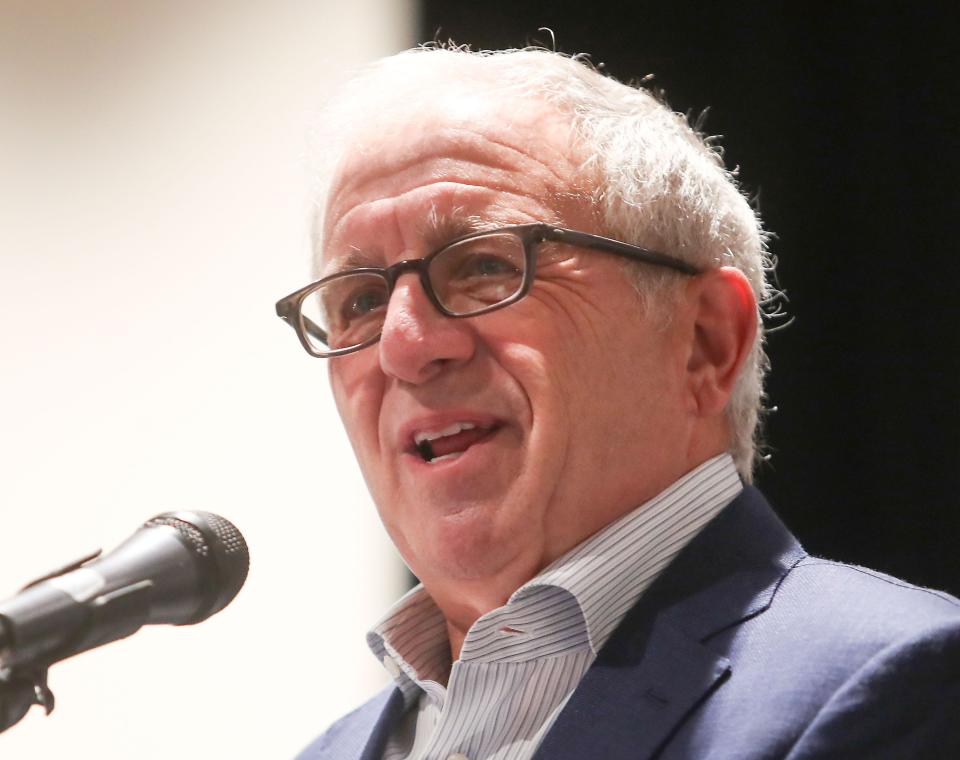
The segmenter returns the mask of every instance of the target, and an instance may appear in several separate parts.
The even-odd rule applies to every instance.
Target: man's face
[[[679,380],[685,360],[673,324],[646,314],[617,256],[553,243],[543,249],[533,287],[525,300],[490,314],[464,319],[448,319],[433,309],[415,274],[402,275],[390,300],[380,344],[329,362],[329,372],[336,401],[364,474],[387,529],[410,567],[427,584],[501,576],[516,579],[517,584],[627,510],[656,494],[684,471],[683,403]],[[428,254],[475,221],[514,224],[541,221],[598,232],[564,120],[544,104],[476,99],[440,103],[426,115],[411,117],[358,143],[344,158],[329,198],[322,265],[323,273],[366,263],[378,267]],[[425,461],[415,443],[423,435],[433,437],[434,461]]]

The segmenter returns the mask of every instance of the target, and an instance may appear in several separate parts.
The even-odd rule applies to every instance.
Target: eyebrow
[[[472,214],[465,214],[461,208],[454,208],[451,213],[440,212],[434,205],[417,228],[421,236],[425,240],[430,251],[434,250],[457,238],[474,233],[491,231],[516,222],[497,217],[496,212],[483,216]]]
[[[454,239],[473,233],[493,231],[502,227],[518,223],[516,219],[511,219],[500,211],[493,209],[483,216],[463,213],[463,209],[455,208],[450,213],[439,211],[434,205],[427,214],[417,225],[418,234],[425,244],[424,256],[440,248]],[[333,256],[318,274],[323,277],[358,268],[380,268],[384,266],[385,255],[382,249],[377,246],[365,249],[352,246],[344,252]]]
[[[324,277],[352,269],[360,268],[381,267],[383,258],[382,251],[378,248],[366,250],[351,246],[347,251],[331,259],[320,271],[320,275]]]

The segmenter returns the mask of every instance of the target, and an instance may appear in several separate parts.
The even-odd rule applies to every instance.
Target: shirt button
[[[448,756],[447,760],[470,760],[465,754],[457,752],[459,753],[454,753]]]
[[[397,678],[400,673],[400,669],[396,662],[388,655],[383,657],[382,664],[392,678]]]

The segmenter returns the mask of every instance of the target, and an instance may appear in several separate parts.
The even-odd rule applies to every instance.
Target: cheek
[[[496,353],[496,360],[509,379],[509,383],[518,398],[512,406],[517,412],[517,423],[523,432],[525,449],[532,455],[525,463],[526,474],[538,473],[541,477],[554,470],[561,471],[567,459],[572,436],[571,431],[581,403],[582,391],[576,364],[562,349],[562,341],[543,340],[519,342],[501,342]],[[515,328],[513,334],[520,332]]]
[[[520,423],[534,435],[541,429],[550,431],[551,436],[562,436],[578,413],[578,407],[589,394],[591,387],[587,378],[591,370],[603,373],[601,358],[590,351],[596,344],[572,332],[563,313],[557,314],[532,296],[511,310],[505,310],[489,316],[501,318],[487,322],[483,331],[485,342],[495,362],[510,380],[511,384],[522,398],[523,418]]]
[[[618,354],[609,356],[602,377],[598,377],[596,411],[617,434],[609,439],[610,446],[647,453],[665,445],[678,411],[680,385],[676,370],[676,359],[668,349],[662,335],[648,333],[634,341],[621,343]]]
[[[336,359],[338,366],[330,366],[329,380],[337,408],[352,445],[362,464],[366,464],[366,458],[379,452],[379,420],[383,397],[384,387],[382,375],[369,366],[370,358],[360,354],[355,357]]]
[[[568,449],[565,453],[568,468],[597,467],[610,462],[628,460],[627,452],[637,448],[637,438],[645,439],[643,448],[656,444],[657,433],[662,427],[662,417],[672,408],[674,387],[671,360],[664,337],[638,318],[610,319],[580,325],[578,332],[556,337],[549,345],[549,353],[544,352],[543,386],[540,401],[555,418],[547,422],[553,434],[565,438]]]

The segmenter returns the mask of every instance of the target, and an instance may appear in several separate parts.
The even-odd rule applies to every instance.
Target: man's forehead
[[[450,112],[442,107],[447,101],[416,115],[402,114],[388,127],[364,130],[344,150],[328,194],[324,218],[324,242],[336,242],[341,250],[358,220],[389,219],[397,208],[413,208],[426,225],[423,236],[436,245],[478,227],[464,220],[480,208],[493,207],[484,217],[491,218],[501,203],[526,202],[535,197],[550,206],[556,193],[574,193],[577,166],[572,157],[569,122],[546,104],[530,101],[513,109],[509,103],[470,103],[460,99]],[[505,224],[524,220],[502,215]],[[466,207],[466,214],[454,209]],[[433,199],[443,198],[439,206]]]
[[[387,106],[356,130],[345,143],[333,174],[332,193],[361,183],[366,177],[394,173],[413,163],[430,158],[439,159],[447,155],[466,154],[500,145],[506,152],[525,152],[535,143],[538,151],[547,151],[553,142],[568,147],[570,129],[566,119],[547,103],[534,99],[518,99],[515,94],[469,93],[449,93],[442,97],[419,103],[417,107],[405,102],[392,109]]]

